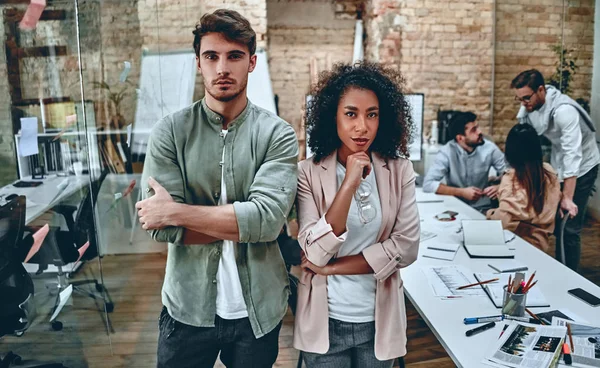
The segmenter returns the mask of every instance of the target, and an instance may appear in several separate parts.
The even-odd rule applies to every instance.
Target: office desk
[[[465,331],[475,327],[471,325],[463,325],[463,318],[498,315],[502,313],[486,297],[479,297],[443,300],[435,297],[421,269],[422,266],[437,265],[462,265],[474,272],[494,272],[488,265],[492,261],[488,259],[470,259],[461,245],[453,262],[421,257],[422,251],[427,244],[433,244],[437,241],[446,242],[456,242],[462,235],[455,233],[462,219],[485,219],[483,215],[456,198],[448,196],[436,196],[444,202],[418,203],[421,218],[427,229],[435,231],[439,236],[421,243],[419,259],[412,265],[401,271],[406,294],[458,367],[485,367],[482,361],[489,351],[492,344],[498,337],[504,323],[497,323],[495,328],[470,337],[465,337]],[[554,259],[518,237],[510,243],[516,248],[515,259],[528,266],[527,276],[537,270],[536,277],[539,281],[535,287],[540,289],[551,306],[544,308],[529,308],[535,313],[558,309],[568,309],[592,325],[600,326],[600,307],[594,308],[567,294],[567,290],[577,287],[581,287],[591,293],[600,296],[600,287],[572,271]],[[436,229],[433,216],[448,209],[454,210],[459,213],[457,220],[451,225],[439,225]],[[417,200],[434,200],[433,196],[424,194],[418,189]]]
[[[43,179],[32,179],[28,177],[23,178],[24,181],[43,181],[42,185],[36,187],[22,188],[18,188],[10,184],[0,188],[0,196],[5,196],[10,194],[25,195],[27,200],[26,209],[26,224],[28,224],[55,205],[68,198],[90,184],[89,175],[73,176],[59,177],[55,175],[49,175]]]

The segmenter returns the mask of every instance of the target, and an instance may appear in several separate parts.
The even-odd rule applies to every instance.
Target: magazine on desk
[[[569,321],[565,319],[554,317],[552,320],[552,326],[565,326],[569,322],[574,346],[571,347],[571,354],[574,367],[600,367],[600,327],[597,327],[577,322]],[[566,342],[570,342],[568,338]]]
[[[497,281],[482,285],[481,286],[495,306],[497,308],[502,308],[504,292],[504,286],[508,284],[508,279],[511,274],[507,273],[503,274],[491,273],[473,273],[478,282],[499,278],[499,280]],[[527,307],[549,307],[550,305],[539,288],[540,287],[533,287],[527,294]]]
[[[485,357],[484,363],[492,362],[494,366],[500,366],[520,368],[521,367],[545,368],[554,366],[558,361],[566,332],[566,327],[562,326],[546,326],[530,324],[518,322],[509,323],[507,328],[499,339],[494,343],[493,348]]]

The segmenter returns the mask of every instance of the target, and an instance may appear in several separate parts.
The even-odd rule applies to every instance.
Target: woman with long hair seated
[[[354,65],[338,64],[329,72],[323,73],[312,92],[313,97],[307,107],[306,120],[310,147],[315,156],[299,163],[298,196],[299,242],[303,251],[302,262],[303,271],[299,282],[294,334],[294,347],[302,351],[307,368],[350,367],[391,368],[395,359],[406,354],[406,318],[401,275],[401,269],[417,260],[420,226],[415,194],[415,176],[411,162],[407,159],[409,139],[413,124],[408,103],[401,89],[403,80],[399,72],[373,63],[359,63]]]
[[[528,124],[514,125],[507,137],[505,150],[506,160],[512,168],[504,174],[498,192],[499,208],[491,209],[487,212],[487,219],[501,220],[504,228],[509,230],[535,246],[545,251],[549,248],[548,239],[554,230],[556,213],[561,196],[559,180],[556,173],[548,163],[544,163],[540,140],[534,128]]]

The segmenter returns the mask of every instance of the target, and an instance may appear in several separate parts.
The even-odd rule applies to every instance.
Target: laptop
[[[514,251],[509,249],[509,247],[505,244],[504,233],[501,220],[462,220],[464,247],[468,255],[472,258],[514,258]]]

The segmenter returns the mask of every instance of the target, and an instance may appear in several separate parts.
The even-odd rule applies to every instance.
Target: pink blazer
[[[378,234],[378,242],[367,247],[362,253],[374,272],[374,276],[377,281],[375,307],[375,355],[381,361],[406,355],[406,317],[402,282],[400,269],[413,263],[417,259],[420,234],[420,223],[415,194],[415,176],[411,162],[405,159],[385,160],[373,153],[373,164],[382,210],[382,224]],[[298,199],[299,243],[310,261],[319,266],[326,265],[342,246],[347,234],[336,237],[330,225],[325,221],[325,213],[332,203],[337,191],[336,156],[336,152],[316,164],[310,159],[299,162]],[[294,334],[294,347],[299,350],[323,354],[329,350],[327,277],[303,272],[298,287],[298,296]]]

